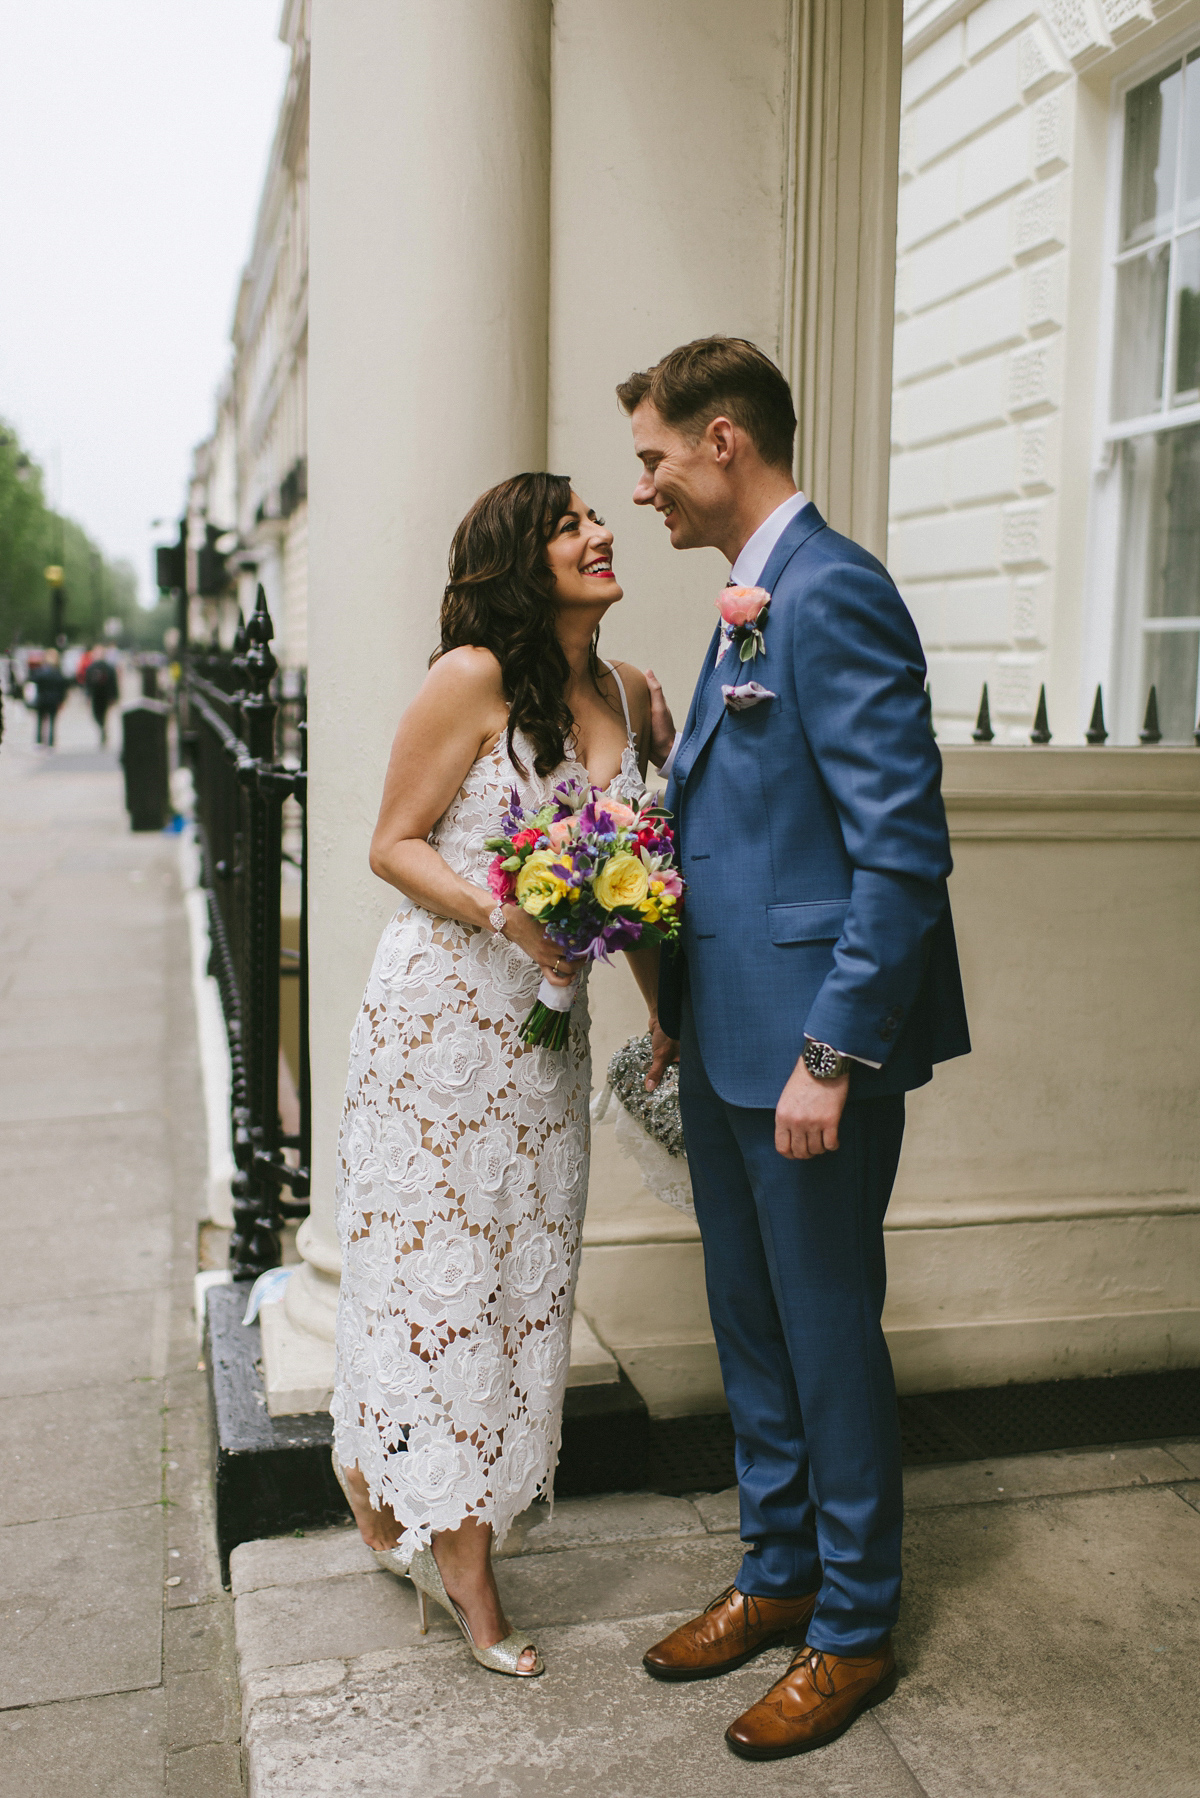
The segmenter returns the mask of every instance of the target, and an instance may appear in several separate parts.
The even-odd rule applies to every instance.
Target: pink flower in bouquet
[[[489,865],[487,873],[488,886],[493,895],[502,903],[511,903],[515,899],[516,885],[515,876],[503,868],[502,863],[505,858],[497,854]]]
[[[570,818],[564,818],[549,824],[547,834],[552,850],[560,851],[570,840],[574,829],[574,820]]]
[[[673,867],[664,867],[656,872],[652,877],[652,888],[656,885],[660,887],[663,892],[677,898],[681,897],[683,892],[683,884],[679,873]]]
[[[605,797],[600,797],[594,803],[594,809],[597,816],[606,816],[615,828],[624,828],[634,824],[636,814],[632,808],[620,801]]]
[[[771,599],[769,593],[762,588],[736,586],[725,588],[717,599],[716,603],[723,619],[731,627],[736,628],[754,624]]]

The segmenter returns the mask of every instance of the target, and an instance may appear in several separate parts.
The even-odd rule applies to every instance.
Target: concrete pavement
[[[33,749],[31,715],[9,700],[0,764],[0,1291],[0,1791],[4,1798],[225,1798],[242,1792],[229,1598],[220,1588],[209,1510],[206,1398],[189,1307],[207,1170],[186,926],[179,888],[177,838],[129,832],[116,753],[100,753],[85,701],[73,694],[60,716],[56,751]]]
[[[420,1638],[412,1588],[378,1569],[351,1529],[241,1546],[232,1557],[246,1752],[251,1798],[566,1798],[740,1798],[740,1794],[854,1794],[856,1798],[999,1798],[1194,1798],[1200,1786],[1196,1669],[1200,1638],[1200,1441],[1050,1454],[908,1471],[905,1605],[896,1644],[903,1677],[896,1695],[827,1749],[786,1762],[748,1766],[725,1750],[723,1728],[785,1669],[789,1651],[777,1650],[724,1679],[674,1687],[653,1683],[639,1666],[641,1651],[730,1581],[739,1561],[735,1492],[683,1500],[650,1495],[572,1500],[530,1513],[497,1572],[510,1616],[536,1632],[549,1671],[526,1685],[480,1671],[444,1615]]]

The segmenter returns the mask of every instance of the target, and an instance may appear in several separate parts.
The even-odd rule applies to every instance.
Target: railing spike
[[[1149,692],[1143,727],[1139,735],[1139,741],[1144,745],[1154,745],[1162,741],[1162,733],[1159,725],[1156,688],[1152,683]]]
[[[988,687],[985,680],[982,687],[981,699],[975,728],[972,734],[975,743],[991,743],[994,739],[994,732],[991,726]]]
[[[1039,745],[1048,744],[1051,740],[1051,734],[1048,723],[1045,686],[1041,685],[1033,729],[1030,734],[1031,743]]]
[[[240,657],[245,655],[249,644],[249,638],[243,610],[239,607],[237,625],[234,636],[232,649],[234,656]]]
[[[1085,739],[1088,744],[1096,746],[1102,745],[1106,742],[1108,735],[1104,717],[1101,686],[1098,684],[1089,727],[1085,733]]]

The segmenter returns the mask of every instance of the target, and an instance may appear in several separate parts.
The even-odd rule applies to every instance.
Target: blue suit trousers
[[[786,1160],[774,1148],[774,1110],[737,1107],[720,1099],[705,1073],[689,997],[684,993],[681,1037],[680,1102],[697,1218],[704,1245],[708,1299],[736,1441],[741,1533],[747,1548],[735,1582],[742,1592],[774,1597],[820,1593],[807,1637],[812,1647],[844,1655],[863,1654],[893,1627],[897,1617],[901,1579],[902,1490],[899,1424],[892,1367],[881,1324],[886,1282],[883,1221],[897,1169],[904,1127],[903,1094],[853,1101],[843,1113],[838,1150],[809,1161]]]

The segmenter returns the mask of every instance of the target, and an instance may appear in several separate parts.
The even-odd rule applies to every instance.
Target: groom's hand
[[[809,1159],[838,1149],[838,1128],[849,1090],[849,1072],[834,1081],[817,1081],[800,1060],[791,1076],[776,1107],[775,1146],[779,1153],[788,1159]]]
[[[650,757],[656,768],[661,768],[669,756],[675,740],[676,731],[672,715],[661,686],[655,674],[649,669],[644,672],[651,699],[651,734]]]
[[[668,1067],[679,1060],[679,1042],[668,1037],[654,1017],[650,1024],[651,1044],[651,1060],[644,1082],[645,1090],[651,1092],[656,1089]]]

